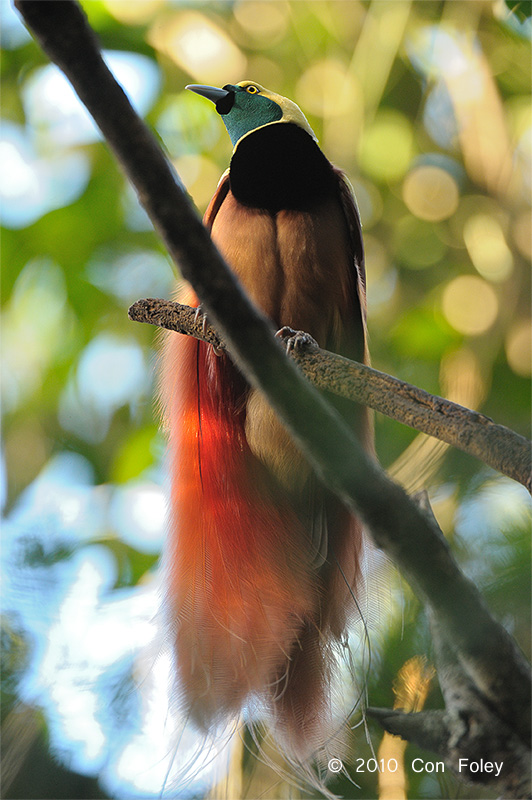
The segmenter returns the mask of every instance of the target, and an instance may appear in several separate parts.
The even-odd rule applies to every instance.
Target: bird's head
[[[292,101],[280,95],[266,89],[256,82],[248,81],[243,81],[235,85],[228,84],[222,88],[200,85],[190,85],[186,88],[214,102],[216,109],[222,118],[235,148],[243,137],[256,130],[270,124],[288,122],[296,124],[303,129],[316,141],[316,137],[300,108]]]

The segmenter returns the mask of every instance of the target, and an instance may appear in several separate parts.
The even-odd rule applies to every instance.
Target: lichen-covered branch
[[[443,711],[432,710],[415,713],[406,713],[397,709],[367,708],[367,714],[378,722],[387,731],[434,753],[463,780],[472,783],[489,783],[506,799],[525,800],[531,794],[530,748],[516,733],[512,727],[501,720],[468,674],[467,664],[461,660],[434,617],[431,622],[439,682],[447,708]],[[485,780],[488,774],[491,780]]]
[[[447,629],[436,614],[429,614],[438,678],[445,704],[445,710],[431,710],[408,714],[400,709],[366,708],[368,716],[374,719],[387,731],[436,754],[461,779],[474,784],[488,783],[509,800],[524,800],[531,796],[530,743],[517,732],[515,727],[502,720],[483,690],[474,664],[472,670],[469,655],[455,647]],[[413,498],[427,518],[439,530],[426,492],[421,492]]]
[[[152,324],[167,330],[192,336],[219,349],[225,349],[223,342],[211,324],[207,322],[204,316],[197,313],[197,309],[176,302],[155,298],[147,298],[135,302],[128,310],[130,320]]]
[[[430,435],[476,457],[489,466],[521,483],[531,491],[532,466],[532,453],[530,441],[504,426],[496,424],[486,416],[428,392],[363,364],[351,361],[336,354],[316,347],[293,348],[291,355],[309,380],[319,388],[363,404],[419,431]],[[171,301],[150,298],[137,301],[128,311],[131,319],[156,325],[163,328],[196,337],[220,349],[224,345],[211,324],[204,324],[198,319],[194,309]]]

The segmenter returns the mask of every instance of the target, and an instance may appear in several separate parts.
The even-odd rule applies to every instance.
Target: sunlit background
[[[127,306],[142,296],[169,297],[177,277],[149,222],[68,82],[35,45],[7,0],[0,0],[2,88],[0,159],[3,319],[2,323],[3,683],[2,695],[3,797],[12,798],[158,797],[164,785],[168,796],[201,797],[230,769],[225,741],[205,741],[168,709],[166,686],[170,667],[158,623],[158,559],[165,531],[165,447],[154,407],[157,341],[152,329],[128,321]],[[367,261],[370,344],[373,366],[481,412],[528,436],[532,325],[530,320],[531,194],[530,18],[525,4],[488,0],[433,2],[401,0],[240,0],[207,3],[164,0],[94,0],[82,3],[103,44],[108,65],[162,142],[201,213],[232,153],[224,126],[210,104],[183,89],[188,82],[223,84],[249,78],[295,100],[305,111],[326,155],[347,173],[355,189],[363,222]],[[382,417],[376,417],[377,449],[382,465],[410,491],[427,488],[440,523],[465,571],[478,582],[492,609],[525,648],[529,649],[529,508],[526,490],[467,456]],[[432,653],[423,609],[404,585],[372,631],[372,656],[367,688],[371,705],[393,705],[396,676],[411,656]],[[411,773],[405,759],[408,798],[463,796],[450,777]],[[386,797],[376,774],[356,774],[357,787],[340,775],[331,788],[350,798]],[[353,732],[356,756],[372,755],[364,726]],[[442,705],[434,680],[426,703]],[[370,725],[371,746],[378,749],[382,733]],[[411,757],[431,755],[408,747]],[[488,796],[469,788],[467,797]],[[268,796],[286,796],[278,786]]]

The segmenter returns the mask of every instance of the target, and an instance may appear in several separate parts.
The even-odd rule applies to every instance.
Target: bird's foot
[[[294,352],[308,352],[319,348],[318,344],[314,338],[309,334],[303,331],[297,331],[288,326],[284,326],[275,333],[276,337],[280,338],[285,345],[287,354]]]
[[[208,319],[207,314],[204,310],[200,303],[195,309],[194,320],[194,324],[197,325],[201,319],[201,325],[202,333],[205,335],[208,323]]]
[[[195,309],[194,320],[194,324],[198,325],[201,320],[201,329],[204,336],[206,333],[209,322],[207,313],[204,310],[200,303]],[[221,356],[224,351],[223,347],[218,347],[212,343],[212,350],[216,356]]]

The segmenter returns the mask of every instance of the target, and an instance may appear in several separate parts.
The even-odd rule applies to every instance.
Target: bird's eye
[[[246,86],[246,91],[251,94],[259,93],[257,92],[259,91],[256,86],[251,85],[247,87]]]

